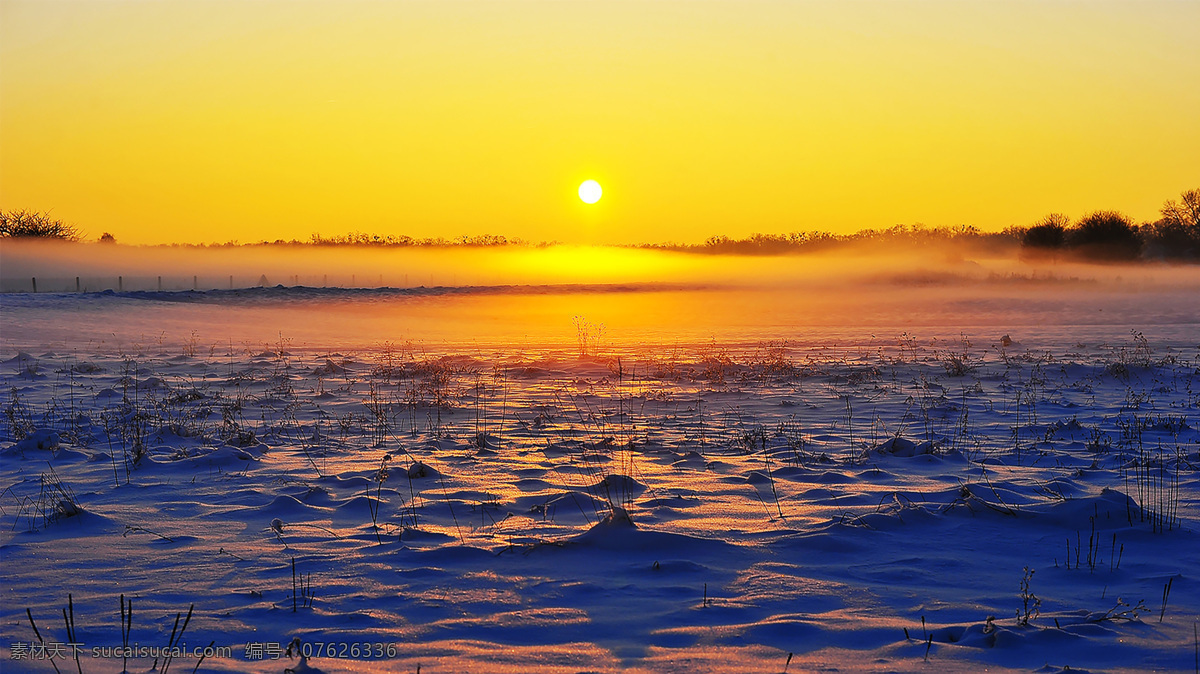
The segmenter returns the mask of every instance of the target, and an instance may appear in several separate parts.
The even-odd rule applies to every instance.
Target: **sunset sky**
[[[1200,184],[1200,2],[757,2],[749,1],[529,2],[466,0],[415,2],[270,1],[74,2],[0,0],[0,208],[48,210],[95,237],[106,230],[125,243],[248,241],[361,231],[422,237],[491,234],[582,243],[700,241],[710,236],[819,229],[842,232],[901,223],[972,224],[991,231],[1060,211],[1075,217],[1099,208],[1121,209],[1139,220],[1154,219],[1163,201]],[[594,206],[581,202],[576,189],[587,178],[603,185],[604,197]]]

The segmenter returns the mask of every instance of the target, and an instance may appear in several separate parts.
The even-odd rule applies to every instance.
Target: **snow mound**
[[[33,364],[37,359],[32,355],[21,350],[17,355],[4,361],[4,364],[9,365],[14,365],[24,370],[27,364]]]
[[[33,431],[28,435],[14,444],[11,449],[17,452],[22,452],[40,450],[45,450],[52,451],[56,449],[60,446],[60,437],[58,433],[47,429],[39,429]]]
[[[645,485],[628,476],[613,473],[591,486],[592,493],[606,495],[612,498],[624,496],[638,496],[646,490]]]
[[[181,447],[173,448],[166,446],[156,449],[151,455],[151,459],[154,463],[163,464],[190,463],[196,464],[225,466],[251,463],[259,461],[261,453],[259,450],[261,446],[241,448],[230,445],[223,445],[218,447]]]
[[[334,362],[330,359],[326,359],[324,365],[314,368],[311,372],[315,375],[325,375],[344,374],[347,372],[347,368]]]
[[[894,437],[871,448],[873,452],[900,457],[912,457],[920,455],[926,455],[935,453],[936,447],[935,443],[931,441],[926,441],[918,443],[902,437]]]
[[[418,461],[410,466],[407,472],[409,479],[415,479],[441,477],[442,473],[423,462]]]

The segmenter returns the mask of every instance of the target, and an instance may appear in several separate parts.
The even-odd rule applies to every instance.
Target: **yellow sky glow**
[[[55,2],[0,0],[0,207],[48,210],[95,235],[107,230],[125,243],[248,241],[361,231],[422,237],[484,234],[585,243],[700,241],[710,236],[818,229],[841,232],[900,223],[974,224],[988,230],[1029,223],[1046,213],[1116,208],[1152,220],[1163,200],[1200,184],[1200,87],[1200,2],[526,2],[467,0],[452,2]],[[589,177],[604,186],[604,198],[592,206],[580,202],[576,188]]]

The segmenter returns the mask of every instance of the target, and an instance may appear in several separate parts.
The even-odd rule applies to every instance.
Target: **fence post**
[[[32,285],[32,292],[37,294],[36,278],[37,277],[31,277]]]
[[[161,292],[162,290],[162,279],[161,275],[157,277],[157,279],[158,291]]]
[[[198,276],[194,275],[193,280],[193,288],[194,290],[198,290]]]
[[[75,277],[76,283],[76,291],[77,293],[81,292],[81,288],[80,277],[76,276],[78,277]]]
[[[123,292],[123,278],[122,276],[118,276],[118,292]]]

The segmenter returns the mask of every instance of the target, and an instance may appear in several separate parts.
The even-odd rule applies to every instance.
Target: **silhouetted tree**
[[[1041,249],[1060,249],[1066,244],[1066,232],[1071,220],[1065,215],[1060,213],[1051,213],[1040,220],[1024,232],[1021,242],[1023,246]]]
[[[1161,210],[1162,218],[1153,224],[1143,228],[1143,232],[1148,256],[1159,258],[1190,259],[1200,257],[1200,189],[1184,191],[1181,195],[1181,202],[1167,200]]]
[[[1139,235],[1137,225],[1127,216],[1117,211],[1096,211],[1085,216],[1066,233],[1068,246],[1086,257],[1109,260],[1131,260],[1137,258],[1142,248],[1142,240]]]
[[[99,237],[98,242],[100,243],[111,244],[116,243],[116,239],[110,232],[105,232]]]
[[[75,227],[65,223],[61,220],[52,218],[48,214],[23,210],[16,211],[0,211],[0,238],[38,238],[77,241],[82,237],[81,232]]]
[[[1163,221],[1191,230],[1195,234],[1200,236],[1200,188],[1184,191],[1181,195],[1181,203],[1173,200],[1167,200],[1161,210]]]

